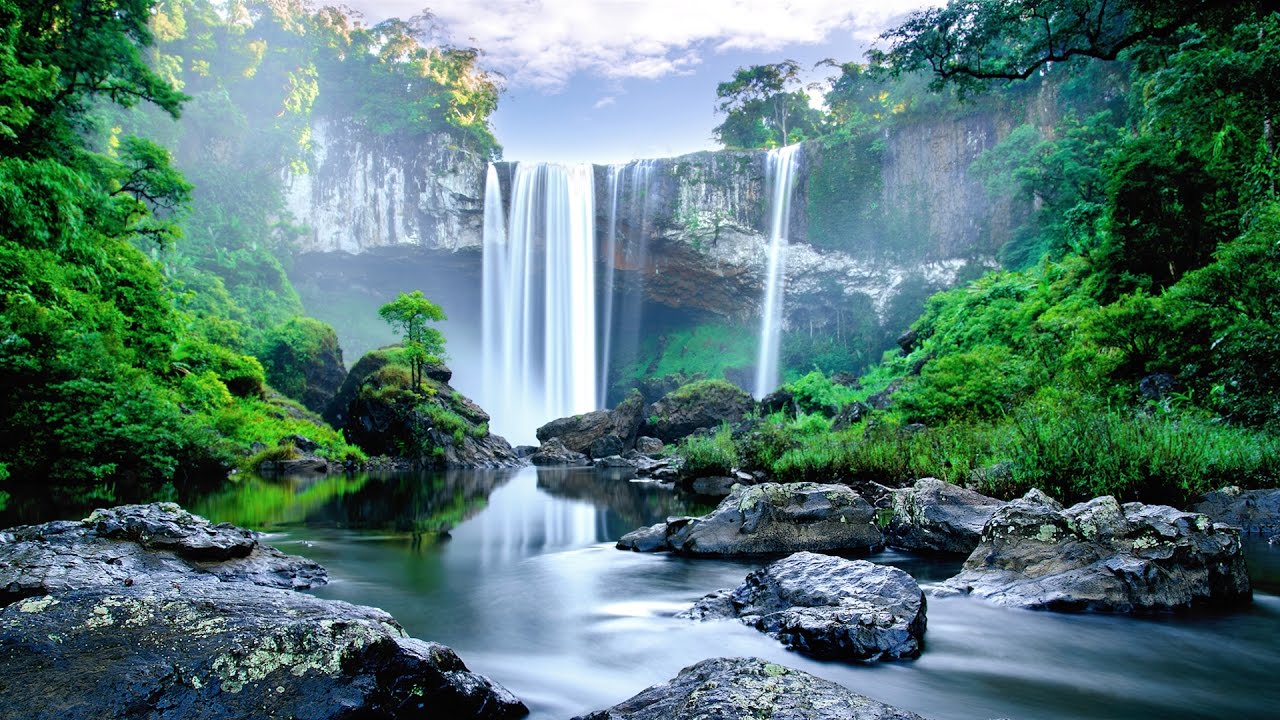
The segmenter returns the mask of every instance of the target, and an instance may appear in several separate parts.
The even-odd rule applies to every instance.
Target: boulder
[[[741,586],[708,595],[680,616],[696,619],[736,618],[778,639],[788,647],[823,659],[869,661],[914,658],[920,654],[926,625],[926,601],[917,583],[909,574],[897,568],[801,551],[749,574]]]
[[[756,658],[716,658],[706,660],[684,669],[670,681],[652,686],[611,708],[580,717],[574,720],[669,720],[673,719],[702,720],[768,717],[772,720],[924,720],[919,715],[892,707],[853,692],[839,685],[804,672]]]
[[[1252,594],[1237,529],[1214,523],[1204,514],[1182,512],[1170,507],[1135,503],[1120,504],[1108,495],[1066,508],[1036,489],[1024,496],[998,509],[983,529],[981,542],[966,561],[960,573],[940,586],[938,594],[969,593],[1002,605],[1064,611],[1094,611],[1128,613],[1175,610],[1204,605],[1225,605],[1248,601]]]
[[[192,515],[170,502],[98,510],[85,519],[14,528],[0,533],[0,624],[0,663],[5,668],[0,717],[58,720],[288,717],[297,718],[403,717],[516,718],[528,712],[507,690],[469,671],[448,647],[408,638],[394,619],[381,610],[318,598],[292,590],[325,582],[325,570],[305,559],[288,556],[262,544],[252,532]]]
[[[608,434],[594,440],[590,445],[588,452],[589,456],[594,459],[599,459],[614,456],[620,456],[623,451],[623,442],[616,435]]]
[[[620,454],[634,448],[638,430],[643,420],[644,401],[638,391],[633,391],[612,410],[600,410],[553,420],[538,428],[535,435],[543,445],[554,438],[560,440],[568,450],[597,458]]]
[[[529,457],[530,463],[540,466],[586,466],[592,464],[585,454],[568,449],[559,438],[551,438]]]
[[[672,518],[662,528],[666,543],[654,549],[696,556],[749,555],[798,552],[803,550],[866,553],[883,548],[883,538],[875,520],[875,509],[848,486],[811,483],[780,484],[765,483],[748,487],[738,486],[710,514],[700,517]],[[641,549],[632,532],[618,542],[620,549]],[[653,533],[654,527],[637,532]]]
[[[887,545],[900,549],[948,554],[969,555],[979,543],[983,527],[1003,502],[934,478],[921,478],[912,487],[895,490],[891,493],[893,516],[884,530]]]
[[[1240,528],[1244,533],[1275,537],[1280,532],[1280,489],[1249,490],[1245,491],[1234,485],[1201,495],[1192,507],[1192,511],[1207,515],[1211,520]]]
[[[696,495],[711,498],[724,498],[731,494],[733,486],[740,482],[736,477],[718,476],[697,477],[688,483],[689,490]]]
[[[442,364],[430,363],[424,367],[421,387],[413,387],[401,347],[390,346],[365,354],[353,368],[325,415],[326,419],[370,455],[385,455],[404,460],[416,467],[439,468],[490,468],[519,467],[522,463],[505,439],[488,432],[489,416],[482,408],[447,384],[452,372]]]
[[[784,412],[793,418],[796,413],[795,394],[784,386],[764,396],[760,401],[760,415],[765,416],[780,412]]]
[[[599,410],[550,421],[536,430],[537,439],[545,447],[550,440],[557,440],[567,449],[573,452],[586,454],[593,442],[609,433],[612,429],[611,416],[608,410]]]
[[[605,469],[620,469],[635,470],[633,463],[619,455],[610,455],[612,456],[601,457],[594,460],[593,464],[596,468]]]
[[[736,423],[755,408],[755,401],[741,388],[722,380],[704,380],[687,385],[669,393],[651,406],[645,432],[667,443],[672,443],[690,435],[699,429],[715,427],[724,422]]]
[[[328,461],[318,456],[312,455],[304,455],[304,456],[292,459],[276,460],[265,460],[257,465],[256,471],[264,475],[283,476],[293,475],[324,474],[330,472],[330,465]]]
[[[95,511],[82,521],[57,521],[34,526],[21,526],[0,532],[0,606],[22,598],[100,586],[123,587],[137,584],[181,582],[204,575],[225,581],[269,587],[305,589],[328,581],[324,568],[304,558],[286,555],[259,542],[255,533],[226,524],[214,524],[171,503],[133,505]]]
[[[92,587],[22,600],[0,611],[0,661],[5,669],[5,692],[0,694],[0,716],[33,720],[95,720],[137,718],[314,718],[386,717],[517,718],[527,711],[507,690],[471,672],[448,647],[409,638],[386,612],[293,592],[193,577],[181,582]]]
[[[643,454],[652,456],[662,453],[665,446],[663,442],[659,439],[646,436],[641,436],[636,438],[635,450]]]

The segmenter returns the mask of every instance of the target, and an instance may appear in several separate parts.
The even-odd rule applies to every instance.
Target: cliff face
[[[302,252],[334,252],[359,253],[386,246],[414,246],[428,250],[454,250],[482,245],[484,159],[453,146],[447,137],[439,134],[414,145],[357,131],[340,123],[324,122],[312,127],[317,152],[311,173],[287,177],[287,204],[294,217],[312,229],[301,248]]]
[[[937,286],[951,284],[965,263],[993,264],[995,251],[1008,237],[1012,211],[1007,202],[992,201],[968,169],[974,158],[996,143],[1006,129],[998,118],[978,113],[970,117],[910,122],[872,144],[832,146],[809,142],[801,152],[793,197],[786,271],[786,305],[788,316],[804,315],[809,322],[840,297],[864,296],[881,316],[907,278]],[[621,280],[642,291],[646,301],[673,308],[689,308],[733,319],[759,315],[768,252],[770,204],[765,151],[724,151],[593,168],[599,257],[610,255]],[[319,152],[312,173],[291,178],[290,210],[313,229],[301,248],[308,268],[324,267],[324,258],[350,254],[430,267],[443,262],[470,283],[480,278],[485,162],[434,137],[414,146],[362,135],[335,123],[314,128]],[[510,166],[499,164],[499,177],[509,186]]]

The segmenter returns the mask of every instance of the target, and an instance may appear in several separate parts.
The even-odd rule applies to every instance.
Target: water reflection
[[[215,519],[237,521],[272,530],[271,543],[318,560],[330,570],[332,583],[315,591],[320,596],[383,607],[397,617],[411,634],[452,645],[472,668],[502,682],[530,705],[534,718],[564,718],[611,705],[699,660],[719,655],[754,655],[812,672],[874,698],[935,718],[1155,718],[1272,717],[1280,702],[1280,687],[1272,680],[1280,662],[1280,602],[1273,594],[1280,571],[1280,548],[1249,543],[1251,569],[1258,591],[1253,608],[1228,614],[1148,619],[1006,610],[965,598],[930,599],[925,654],[914,662],[868,665],[819,662],[785,650],[778,643],[735,621],[693,623],[673,617],[704,593],[735,585],[762,561],[698,560],[614,551],[611,541],[633,528],[694,510],[659,488],[577,470],[527,468],[516,472],[354,478],[241,490],[253,497],[213,497],[199,510]],[[926,585],[950,577],[960,564],[887,551],[870,559],[902,567]],[[410,529],[438,522],[452,526],[448,541],[412,544]]]

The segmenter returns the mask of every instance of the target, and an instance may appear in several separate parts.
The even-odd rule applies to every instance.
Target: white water
[[[766,158],[766,176],[771,195],[771,219],[764,305],[763,309],[755,384],[755,396],[760,399],[778,386],[779,343],[781,332],[783,295],[791,200],[795,174],[795,160],[801,146],[797,144],[769,151]]]
[[[483,303],[484,406],[493,418],[491,429],[514,443],[533,443],[535,429],[551,419],[596,410],[600,401],[597,395],[594,190],[591,165],[523,164],[515,165],[509,215],[504,219],[496,169],[491,164],[487,177],[484,226]]]

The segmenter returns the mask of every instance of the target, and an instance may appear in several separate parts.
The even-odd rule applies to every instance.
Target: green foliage
[[[341,355],[337,335],[333,328],[322,322],[308,317],[295,317],[267,332],[256,354],[263,365],[267,382],[274,388],[289,397],[303,402],[314,380],[315,373],[324,366],[326,357],[339,362]]]
[[[835,383],[820,371],[813,371],[786,385],[782,388],[791,392],[800,411],[804,413],[814,413],[830,417],[835,415],[844,407],[857,398],[851,387]]]
[[[438,322],[446,319],[444,312],[439,306],[424,297],[421,291],[416,290],[409,294],[399,293],[397,299],[382,306],[379,310],[379,316],[391,326],[403,334],[402,353],[410,368],[411,374],[411,387],[416,388],[422,384],[423,368],[428,364],[441,363],[444,350],[444,336],[438,329],[427,325],[428,322]]]
[[[807,94],[800,88],[799,64],[791,59],[777,63],[738,68],[732,80],[717,85],[717,110],[726,115],[725,120],[712,131],[725,147],[738,149],[776,147],[792,144],[814,135],[821,120],[821,113],[810,107]]]
[[[647,377],[662,377],[681,374],[691,376],[722,378],[728,370],[749,368],[755,363],[756,330],[729,323],[705,323],[646,337],[643,342],[638,359],[617,373],[624,384]]]
[[[738,465],[738,454],[731,430],[727,424],[721,426],[713,435],[696,435],[685,438],[680,442],[677,452],[686,460],[681,472],[692,477],[719,476],[729,475]]]

